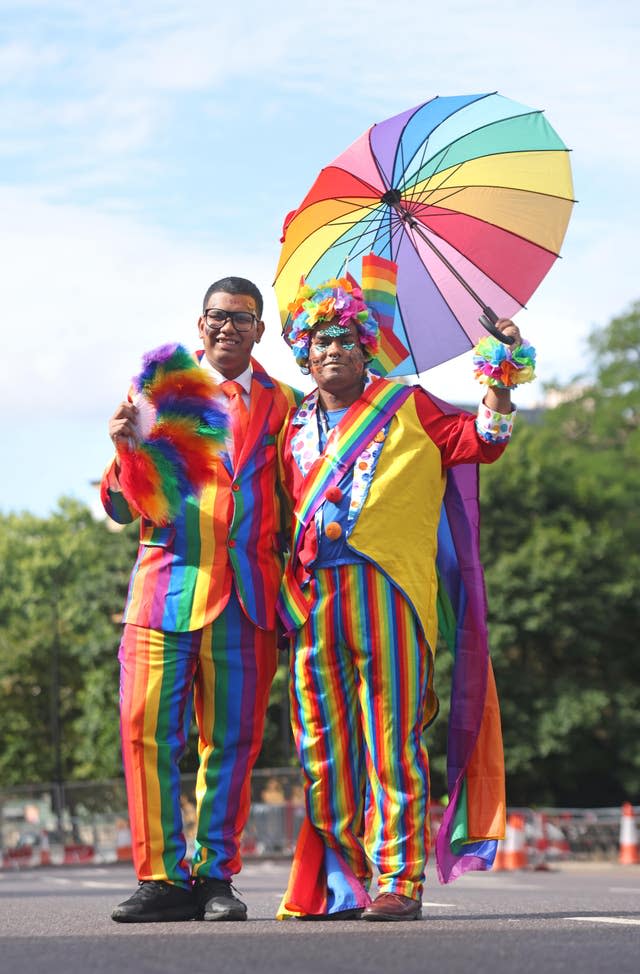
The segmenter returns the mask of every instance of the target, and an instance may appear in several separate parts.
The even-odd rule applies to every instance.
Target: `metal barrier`
[[[19,869],[40,865],[67,865],[131,860],[131,847],[124,782],[118,779],[110,781],[68,783],[63,786],[51,784],[16,788],[0,792],[0,848],[2,868]],[[566,859],[615,860],[618,854],[620,827],[620,808],[582,809],[516,808],[508,810],[520,815],[524,823],[524,842],[531,867]],[[252,778],[252,803],[250,815],[242,840],[243,856],[290,856],[305,812],[300,773],[296,768],[255,769]],[[183,776],[181,799],[184,828],[190,854],[193,850],[196,818],[195,776]],[[431,838],[434,843],[444,808],[436,803],[431,808]]]
[[[11,789],[0,792],[0,844],[3,868],[19,868],[26,865],[68,864],[110,860],[112,849],[115,857],[117,831],[123,828],[128,831],[125,788],[122,779],[112,781],[71,783],[67,785],[48,784]]]
[[[52,784],[14,788],[0,792],[0,841],[1,863],[4,868],[23,868],[34,865],[124,861],[131,859],[131,845],[124,780],[117,779],[108,781],[67,783],[63,786]],[[252,777],[252,807],[242,842],[244,855],[288,855],[292,852],[303,815],[303,795],[299,772],[295,768],[255,770]],[[184,829],[190,853],[194,847],[196,815],[195,774],[182,777],[181,801]]]
[[[583,809],[540,809],[546,815],[549,825],[565,838],[567,846],[566,853],[575,859],[616,859],[619,843],[621,809],[617,808]]]

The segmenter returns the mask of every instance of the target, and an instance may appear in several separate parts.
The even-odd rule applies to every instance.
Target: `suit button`
[[[233,491],[237,491],[240,489],[239,484],[234,482],[232,485],[232,489]]]
[[[228,547],[230,548],[234,548],[236,545],[236,541],[233,539],[229,539],[228,543]]]

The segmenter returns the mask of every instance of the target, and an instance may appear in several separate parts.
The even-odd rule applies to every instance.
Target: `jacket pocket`
[[[168,547],[173,541],[175,537],[175,525],[170,525],[159,527],[154,525],[148,521],[143,520],[141,524],[140,537],[140,544],[152,547]]]

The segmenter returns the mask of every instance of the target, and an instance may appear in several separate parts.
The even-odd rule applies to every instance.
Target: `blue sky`
[[[65,494],[94,504],[96,490],[90,486],[111,457],[106,424],[146,350],[168,340],[197,346],[196,322],[202,295],[212,280],[229,273],[254,278],[265,294],[268,331],[257,356],[275,375],[295,383],[300,377],[281,339],[271,284],[277,262],[282,218],[297,205],[321,169],[373,123],[435,96],[493,91],[542,110],[572,152],[576,205],[562,255],[517,321],[538,349],[540,380],[567,379],[586,366],[585,336],[640,297],[637,269],[638,195],[640,17],[633,2],[541,0],[533,7],[493,0],[483,3],[453,0],[448,4],[327,0],[306,13],[299,2],[219,4],[173,0],[88,3],[83,0],[0,0],[0,326],[4,353],[0,365],[2,477],[0,512],[27,510],[45,516]],[[467,355],[421,376],[424,384],[442,398],[473,403],[479,396]],[[542,396],[541,381],[520,394],[517,401],[529,406]]]

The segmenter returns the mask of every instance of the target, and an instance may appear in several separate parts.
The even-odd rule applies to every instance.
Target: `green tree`
[[[124,602],[128,575],[135,551],[135,540],[129,533],[112,534],[103,522],[95,521],[87,508],[74,501],[63,500],[51,518],[41,519],[28,514],[0,516],[0,696],[3,718],[0,728],[0,781],[4,786],[33,782],[110,777],[121,773],[117,719],[119,618]]]

